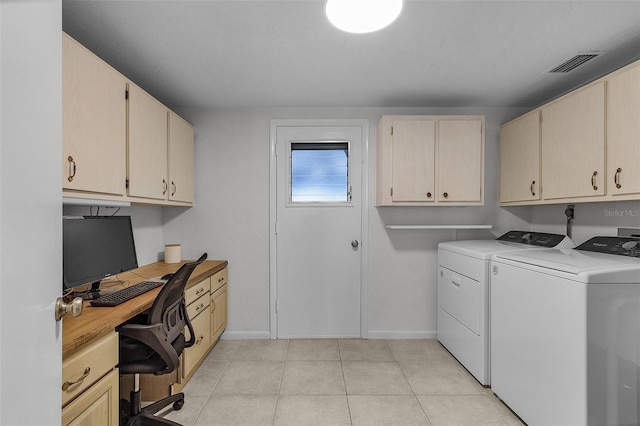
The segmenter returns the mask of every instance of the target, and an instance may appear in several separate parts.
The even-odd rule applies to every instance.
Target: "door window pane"
[[[348,142],[291,142],[291,202],[295,203],[316,202],[346,202],[350,201],[348,174],[348,163],[349,151]]]

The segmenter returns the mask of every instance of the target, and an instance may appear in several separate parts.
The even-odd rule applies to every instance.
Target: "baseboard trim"
[[[368,333],[368,339],[437,339],[437,331],[401,331],[379,330],[370,330]]]
[[[220,336],[220,340],[270,340],[271,336],[269,331],[231,331],[227,330]]]

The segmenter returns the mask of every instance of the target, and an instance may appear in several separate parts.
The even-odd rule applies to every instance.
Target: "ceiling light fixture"
[[[329,21],[336,27],[344,31],[352,33],[366,33],[379,30],[391,24],[401,13],[403,6],[403,0],[327,0],[325,8],[326,15]]]

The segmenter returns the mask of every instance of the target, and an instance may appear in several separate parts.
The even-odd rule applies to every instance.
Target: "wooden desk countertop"
[[[80,316],[75,317],[68,315],[63,320],[62,345],[62,355],[63,359],[80,349],[90,342],[112,331],[118,326],[142,312],[150,308],[161,288],[161,286],[115,307],[92,307],[88,301],[84,301],[83,312]],[[153,263],[118,275],[119,281],[128,281],[128,285],[137,283],[149,278],[158,277],[177,271],[186,261],[179,263],[169,264],[162,262]],[[229,263],[225,260],[206,260],[195,269],[188,282],[186,289],[224,269]]]

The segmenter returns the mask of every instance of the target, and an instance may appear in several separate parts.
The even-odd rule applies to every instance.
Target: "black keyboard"
[[[164,284],[164,282],[158,281],[143,281],[113,293],[105,295],[91,301],[91,305],[97,307],[111,307],[116,306]]]

